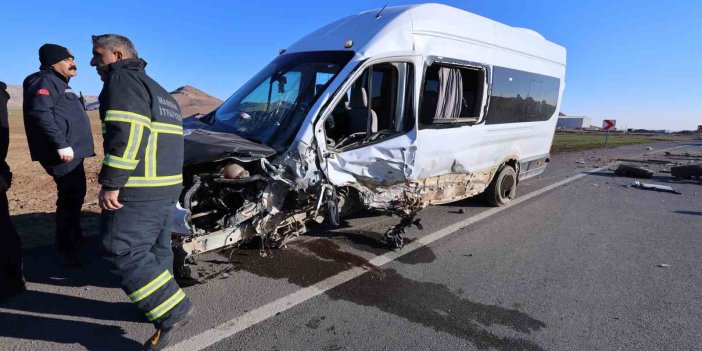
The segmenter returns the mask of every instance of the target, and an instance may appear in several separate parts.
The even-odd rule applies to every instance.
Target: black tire
[[[515,169],[508,165],[505,165],[498,173],[489,186],[485,189],[485,200],[491,205],[498,207],[503,206],[510,202],[516,196],[517,176]]]

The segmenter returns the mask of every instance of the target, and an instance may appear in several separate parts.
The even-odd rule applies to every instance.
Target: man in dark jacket
[[[88,117],[80,100],[68,84],[70,79],[77,74],[73,55],[64,47],[53,44],[45,44],[39,49],[40,71],[32,74],[25,79],[23,84],[24,92],[23,108],[25,128],[32,160],[38,161],[57,184],[58,194],[56,214],[56,247],[65,265],[70,267],[81,266],[75,250],[75,243],[83,239],[80,223],[80,215],[86,191],[86,181],[83,163],[83,159],[94,155],[93,139]]]
[[[8,152],[9,142],[9,132],[7,103],[10,97],[6,90],[6,84],[0,81],[0,244],[0,303],[12,296],[25,290],[22,268],[21,241],[11,221],[9,211],[8,201],[6,192],[8,191],[11,185],[12,177],[9,167],[5,160]]]
[[[99,175],[99,182],[102,186],[98,201],[103,210],[101,218],[101,234],[107,257],[114,265],[122,279],[121,284],[128,296],[155,326],[157,331],[144,345],[144,350],[161,350],[172,341],[177,330],[189,321],[193,313],[193,306],[173,278],[173,253],[170,244],[172,213],[182,187],[183,145],[182,117],[179,106],[166,90],[147,75],[144,69],[146,62],[140,59],[131,41],[121,35],[107,34],[93,37],[93,58],[90,65],[95,66],[104,84],[99,97],[101,118],[103,125],[105,159]]]

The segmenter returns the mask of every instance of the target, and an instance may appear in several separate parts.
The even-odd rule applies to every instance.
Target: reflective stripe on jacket
[[[140,59],[130,59],[111,64],[104,80],[104,87],[99,97],[100,105],[100,114],[103,124],[104,146],[105,156],[99,178],[100,185],[107,189],[120,189],[120,200],[134,201],[170,198],[176,200],[182,188],[183,136],[182,119],[179,106],[166,90],[147,75],[144,70],[146,63]]]

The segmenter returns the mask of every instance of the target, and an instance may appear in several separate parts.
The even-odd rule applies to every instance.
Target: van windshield
[[[329,51],[327,52],[310,52],[286,54],[279,56],[258,73],[222,104],[215,114],[213,124],[217,129],[233,133],[250,140],[278,149],[287,147],[298,130],[309,110],[321,93],[353,56],[353,52],[343,51]]]

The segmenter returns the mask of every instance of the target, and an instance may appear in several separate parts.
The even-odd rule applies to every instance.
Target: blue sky
[[[406,1],[240,1],[58,1],[25,1],[5,0],[0,10],[0,79],[10,84],[21,84],[23,78],[38,68],[37,50],[43,43],[50,42],[68,46],[76,56],[80,73],[70,84],[87,95],[98,95],[102,84],[89,64],[91,47],[90,34],[117,33],[126,35],[134,41],[141,56],[149,62],[148,72],[170,91],[188,83],[224,100],[276,55],[279,49],[288,46],[302,36],[340,17],[387,5],[415,3]],[[618,127],[668,129],[694,129],[702,120],[702,1],[566,1],[493,0],[489,1],[438,1],[514,26],[530,28],[568,49],[566,89],[561,110],[570,115],[588,115],[598,125],[602,118],[618,119]]]

